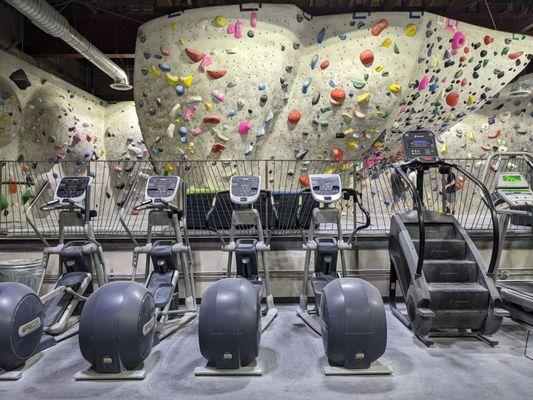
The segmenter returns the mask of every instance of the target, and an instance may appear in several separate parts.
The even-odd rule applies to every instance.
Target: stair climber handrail
[[[396,163],[391,165],[391,166],[407,184],[409,188],[413,195],[413,199],[416,204],[418,220],[419,236],[419,244],[418,259],[416,271],[416,278],[420,277],[422,273],[424,263],[425,249],[425,228],[424,215],[423,213],[424,207],[418,191],[413,183],[409,178],[401,166],[409,166],[409,164],[400,164]]]
[[[493,235],[493,243],[490,262],[488,267],[487,274],[489,277],[494,278],[494,272],[495,272],[498,255],[498,251],[500,244],[499,228],[498,215],[490,193],[484,184],[470,173],[460,166],[456,164],[440,161],[437,165],[447,167],[454,168],[469,179],[480,189],[482,196],[482,200],[483,202],[489,210],[491,215]]]

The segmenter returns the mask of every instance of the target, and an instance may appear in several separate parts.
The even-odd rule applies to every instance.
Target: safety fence
[[[16,238],[37,236],[26,220],[26,207],[42,186],[48,182],[48,188],[37,202],[28,216],[44,236],[55,237],[59,229],[57,211],[43,213],[38,207],[51,200],[59,177],[69,175],[91,175],[94,179],[89,202],[98,215],[91,222],[97,238],[123,238],[127,236],[120,220],[121,211],[128,227],[137,235],[142,236],[147,230],[148,212],[133,212],[133,205],[143,200],[147,176],[158,174],[180,175],[183,185],[178,204],[186,210],[184,214],[189,237],[211,237],[217,234],[205,226],[205,217],[211,206],[215,194],[219,192],[211,226],[227,237],[232,213],[237,206],[230,202],[228,193],[230,177],[238,175],[259,175],[262,179],[262,188],[271,191],[280,219],[274,219],[269,197],[262,195],[256,205],[264,227],[272,236],[285,237],[300,236],[302,228],[308,227],[312,210],[317,204],[308,193],[300,193],[308,186],[307,175],[315,173],[339,173],[344,187],[357,189],[363,206],[370,212],[371,226],[359,234],[388,234],[391,214],[412,210],[412,199],[386,166],[378,165],[365,170],[358,161],[303,160],[159,161],[103,161],[99,160],[82,163],[66,162],[55,164],[47,162],[5,161],[0,164],[0,237]],[[461,224],[469,231],[484,231],[492,229],[490,215],[481,200],[478,188],[460,172],[454,170],[454,175],[440,174],[436,169],[429,169],[425,176],[424,199],[426,207],[437,211],[454,213]],[[341,211],[343,232],[349,236],[356,225],[364,224],[364,216],[351,199],[342,199],[337,205]],[[532,181],[532,172],[522,160],[504,160],[492,168],[486,183],[490,191],[494,190],[496,170],[522,171]],[[456,163],[477,178],[481,178],[487,161],[482,159],[448,159],[449,162]],[[512,233],[531,232],[531,227],[524,221],[510,227]],[[239,234],[250,234],[250,227],[240,227]],[[321,231],[330,231],[335,226],[320,226]],[[131,189],[131,200],[124,205],[125,197]],[[72,230],[68,234],[75,236],[82,231]],[[295,216],[300,208],[300,224]],[[161,229],[160,234],[164,236],[169,232]],[[452,182],[455,190],[449,188]]]

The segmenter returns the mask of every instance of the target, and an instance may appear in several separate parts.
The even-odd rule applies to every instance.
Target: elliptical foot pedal
[[[117,373],[98,373],[91,367],[85,370],[78,372],[75,376],[75,380],[78,381],[106,380],[142,380],[146,377],[146,372],[144,369],[144,364],[135,369],[131,370],[127,370]]]
[[[486,343],[490,345],[492,347],[497,346],[499,342],[491,336],[480,334],[479,333],[476,337],[481,341]]]
[[[263,333],[272,323],[273,321],[277,316],[278,314],[278,310],[276,308],[272,308],[267,311],[267,312],[261,319],[261,328]]]
[[[415,333],[416,338],[422,342],[426,347],[430,347],[434,345],[434,341],[427,335],[421,336],[423,335],[416,335]]]
[[[261,376],[263,372],[262,368],[256,360],[255,360],[246,366],[243,366],[237,369],[218,369],[213,366],[207,365],[204,367],[199,367],[195,368],[194,372],[195,376]]]
[[[376,361],[371,364],[370,368],[364,369],[349,369],[344,367],[338,366],[331,366],[324,356],[325,362],[324,360],[325,365],[323,369],[325,376],[337,376],[360,375],[392,375],[393,371],[390,367],[381,363],[380,361]]]

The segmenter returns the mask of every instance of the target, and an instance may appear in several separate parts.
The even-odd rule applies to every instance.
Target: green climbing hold
[[[484,59],[483,62],[483,67],[487,67],[485,66],[489,63],[489,59]]]
[[[366,83],[362,81],[356,80],[355,79],[352,83],[355,88],[358,89],[363,89],[365,87]]]
[[[509,47],[506,47],[502,50],[501,55],[507,55],[510,49]]]
[[[462,76],[463,74],[463,70],[459,70],[455,73],[454,78],[458,78]]]
[[[331,107],[327,106],[328,107],[324,107],[320,108],[320,111],[323,113],[327,113],[325,112],[331,111]]]
[[[22,194],[22,202],[24,206],[32,197],[32,194],[29,190]]]
[[[9,207],[9,203],[7,198],[5,196],[1,195],[0,196],[0,210],[5,210]]]
[[[400,54],[400,52],[398,47],[395,43],[394,46],[394,53],[396,54]]]
[[[383,71],[382,73],[382,77],[388,77],[389,76],[389,72],[387,71]]]
[[[364,75],[364,80],[367,81],[369,77],[369,75],[370,74],[366,73]]]

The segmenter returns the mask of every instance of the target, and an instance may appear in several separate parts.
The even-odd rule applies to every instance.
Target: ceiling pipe
[[[6,0],[6,2],[16,9],[30,20],[35,25],[45,32],[64,41],[81,54],[106,74],[112,78],[114,82],[109,86],[116,90],[128,90],[132,89],[127,75],[125,71],[107,57],[69,24],[68,20],[58,12],[44,0]]]

